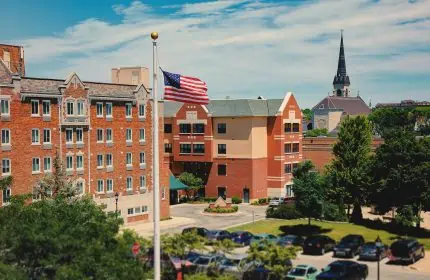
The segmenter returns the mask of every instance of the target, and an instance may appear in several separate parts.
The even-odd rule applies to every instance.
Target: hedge
[[[238,206],[233,206],[230,208],[220,208],[222,207],[209,208],[209,207],[204,209],[204,212],[211,213],[234,213],[238,211]]]

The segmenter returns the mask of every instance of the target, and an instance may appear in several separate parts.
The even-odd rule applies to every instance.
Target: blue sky
[[[67,0],[3,0],[0,26],[4,27],[0,33],[0,42],[23,45],[25,49],[25,56],[28,76],[64,78],[73,70],[84,80],[110,81],[110,68],[123,66],[140,65],[151,67],[152,55],[149,33],[154,30],[160,32],[159,47],[159,60],[164,69],[174,72],[197,76],[208,82],[210,97],[219,99],[228,96],[236,98],[251,98],[262,95],[268,98],[280,98],[288,91],[293,91],[301,107],[311,107],[332,90],[332,80],[336,70],[340,35],[339,29],[344,29],[347,68],[353,94],[359,93],[366,102],[371,98],[373,103],[398,101],[402,99],[430,100],[430,0],[407,1],[403,0],[293,1],[257,1],[243,0],[221,1],[183,1],[177,0],[131,1],[109,0],[97,1]]]

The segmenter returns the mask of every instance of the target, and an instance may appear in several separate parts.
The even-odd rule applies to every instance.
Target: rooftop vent
[[[258,96],[258,98],[256,99],[261,100],[267,100],[262,96]]]

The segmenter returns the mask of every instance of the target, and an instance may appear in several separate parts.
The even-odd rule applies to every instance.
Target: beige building
[[[137,85],[142,84],[147,88],[149,88],[149,69],[145,67],[123,67],[121,68],[113,68],[111,71],[111,75],[112,83],[119,84],[124,84]]]

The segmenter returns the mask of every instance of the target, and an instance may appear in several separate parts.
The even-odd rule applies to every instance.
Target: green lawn
[[[348,234],[362,234],[366,241],[374,241],[378,235],[379,235],[383,242],[389,245],[401,236],[394,233],[391,233],[385,230],[368,228],[364,226],[346,223],[336,223],[312,221],[311,227],[307,227],[307,220],[263,220],[257,222],[236,227],[229,228],[230,231],[242,230],[246,230],[253,233],[271,233],[277,235],[294,234],[306,236],[306,235],[319,234],[325,234],[338,241],[344,236]],[[423,244],[427,250],[430,250],[430,231],[424,232],[425,233],[419,236],[427,236],[427,238],[422,237],[417,239]],[[410,238],[415,238],[412,234]]]

